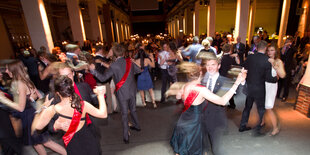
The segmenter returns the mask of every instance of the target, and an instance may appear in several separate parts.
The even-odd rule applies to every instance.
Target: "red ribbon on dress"
[[[126,69],[125,73],[122,78],[115,86],[116,87],[115,92],[117,92],[123,85],[127,79],[128,76],[131,68],[131,59],[129,58],[124,59],[126,60]]]
[[[185,112],[187,109],[188,111],[188,109],[192,104],[199,94],[199,92],[195,90],[191,90],[191,91],[188,95],[184,102],[184,107],[182,112]],[[200,87],[204,87],[205,86],[200,85],[196,85]]]
[[[68,144],[70,142],[74,135],[75,134],[80,122],[82,114],[82,111],[81,113],[79,112],[75,109],[74,108],[74,113],[72,119],[68,130],[62,138],[64,142],[66,148]],[[83,112],[84,105],[83,103],[81,108],[82,110]]]
[[[76,94],[80,97],[82,105],[84,105],[84,102],[78,89],[75,83],[74,84],[74,89]],[[86,121],[87,125],[90,125],[92,123],[90,118],[88,114],[86,114]]]

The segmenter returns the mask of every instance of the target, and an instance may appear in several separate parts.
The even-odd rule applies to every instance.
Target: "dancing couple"
[[[215,104],[223,106],[229,101],[236,91],[240,83],[244,81],[246,77],[247,71],[242,69],[238,76],[236,80],[230,89],[225,95],[221,97],[213,93],[216,85],[218,85],[218,80],[212,82],[213,79],[217,74],[220,67],[219,62],[214,55],[212,61],[206,60],[206,65],[204,65],[209,73],[213,68],[214,74],[210,73],[206,74],[208,80],[206,86],[201,85],[203,81],[206,81],[206,76],[203,77],[201,71],[202,68],[194,63],[183,62],[178,68],[181,72],[186,73],[189,82],[181,86],[176,86],[182,89],[172,90],[170,89],[167,93],[167,95],[176,95],[176,97],[184,101],[184,108],[182,113],[177,123],[172,136],[170,143],[173,148],[174,152],[178,155],[191,155],[195,154],[199,155],[203,154],[204,150],[204,135],[206,131],[206,125],[205,121],[209,121],[203,117],[207,117],[202,112],[209,108],[208,105]],[[205,136],[210,136],[211,143],[217,144],[216,141],[218,135],[212,133],[216,133],[216,131],[210,132]],[[217,149],[212,146],[212,152],[217,151]],[[202,104],[206,101],[211,103]],[[180,85],[180,83],[176,83],[175,85]],[[170,88],[176,88],[174,85]],[[221,128],[213,128],[216,130]]]

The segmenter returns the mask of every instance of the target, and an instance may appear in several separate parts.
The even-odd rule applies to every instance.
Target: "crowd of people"
[[[215,38],[207,36],[186,36],[176,39],[169,37],[160,38],[150,37],[128,40],[110,45],[103,43],[89,42],[83,47],[73,43],[56,44],[52,51],[47,51],[45,47],[41,47],[38,51],[32,48],[21,48],[16,54],[16,59],[2,62],[0,77],[1,84],[0,103],[0,112],[1,120],[0,137],[1,149],[4,154],[22,154],[22,145],[32,145],[38,154],[42,155],[46,154],[45,146],[60,154],[101,154],[99,134],[93,121],[94,118],[107,118],[109,114],[120,112],[122,117],[123,139],[125,145],[129,143],[130,130],[142,131],[136,111],[136,93],[140,94],[143,108],[147,106],[145,90],[150,93],[152,108],[158,108],[161,104],[165,104],[168,96],[175,95],[177,99],[185,105],[175,128],[170,142],[175,154],[202,154],[206,149],[216,155],[225,154],[222,145],[221,140],[227,125],[226,107],[233,109],[237,108],[233,96],[237,93],[244,93],[246,97],[245,107],[243,111],[239,131],[244,132],[252,129],[247,125],[253,103],[257,105],[259,120],[253,130],[256,136],[264,135],[261,130],[265,125],[265,119],[270,119],[273,127],[270,136],[276,136],[280,131],[279,123],[273,109],[276,97],[285,102],[289,96],[289,90],[292,84],[298,84],[304,74],[310,50],[309,37],[309,31],[302,39],[296,35],[285,40],[284,46],[279,49],[274,40],[270,40],[266,32],[262,32],[252,38],[253,44],[241,44],[241,38],[237,37],[235,42],[230,34],[215,34]],[[50,135],[63,130],[63,146],[51,140]],[[155,101],[154,84],[156,80],[161,80],[161,97],[159,101]],[[270,118],[266,118],[265,111],[269,114]]]

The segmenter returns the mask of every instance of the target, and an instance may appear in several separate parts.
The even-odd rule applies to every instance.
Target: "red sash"
[[[75,83],[74,84],[74,88],[76,95],[77,93],[80,98],[83,105],[84,105],[84,103],[80,93]],[[87,125],[91,124],[92,123],[88,114],[86,114],[86,121]]]
[[[68,130],[62,138],[64,142],[66,148],[68,144],[71,140],[76,132],[77,129],[79,125],[82,114],[82,113],[79,112],[75,109],[74,108],[74,113],[72,119]],[[84,105],[83,103],[82,106],[82,110],[83,112]]]
[[[199,92],[195,90],[192,90],[188,95],[184,102],[184,108],[182,112],[185,112],[187,109],[188,111],[188,109],[192,104],[199,94]],[[198,85],[196,86],[202,87],[204,86]]]
[[[127,79],[128,76],[130,72],[131,66],[131,59],[130,58],[126,58],[126,69],[125,73],[122,78],[115,86],[116,87],[115,92],[117,92],[123,85]]]
[[[81,113],[79,112],[75,109],[74,108],[74,113],[68,130],[62,138],[64,142],[66,148],[67,146],[73,137],[74,135],[75,134],[80,122],[84,107],[84,103],[82,99],[79,91],[75,83],[74,84],[74,89],[77,94],[78,94],[81,99],[81,105],[82,103],[81,109]],[[87,125],[91,124],[91,121],[87,113],[86,116],[86,121]]]

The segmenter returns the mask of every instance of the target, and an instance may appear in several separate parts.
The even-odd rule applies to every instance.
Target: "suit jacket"
[[[237,65],[237,64],[234,58],[233,58],[229,55],[223,55],[221,62],[221,66],[219,71],[220,75],[226,77],[228,73],[228,72],[231,68],[231,65]]]
[[[235,51],[239,50],[238,54],[240,61],[240,63],[243,63],[244,61],[244,57],[246,53],[246,48],[245,44],[244,44],[240,42],[239,44],[239,48],[237,48],[237,43],[233,45],[233,47],[234,51]]]
[[[98,72],[102,74],[104,74],[107,69],[105,66],[101,65],[101,63],[95,63],[95,67]],[[107,61],[109,60],[104,57],[97,55],[96,55],[94,59],[97,60],[99,60],[103,62],[109,62]],[[95,77],[95,78],[97,82],[97,83],[101,83],[100,80]]]
[[[281,51],[280,54],[281,52],[280,56],[282,61],[283,61],[285,70],[288,76],[290,75],[291,71],[294,67],[294,63],[293,62],[294,58],[294,54],[295,54],[297,50],[293,47],[290,47],[283,55]],[[283,49],[279,50],[282,51],[282,50]]]
[[[247,85],[247,94],[248,96],[265,98],[265,82],[269,82],[273,83],[277,82],[277,77],[272,77],[271,70],[271,63],[267,60],[269,59],[267,55],[258,52],[256,53],[248,56],[248,57],[244,64],[243,64],[246,70],[248,70],[247,75],[246,81]]]
[[[126,61],[124,57],[120,57],[122,58],[118,58],[114,63],[113,62],[104,74],[102,74],[95,70],[92,70],[91,73],[98,78],[101,82],[105,82],[106,81],[110,78],[112,77],[116,85],[120,80],[121,80],[125,73],[126,69]],[[116,95],[119,100],[126,100],[136,96],[137,88],[135,87],[137,87],[134,75],[139,73],[142,71],[141,70],[136,64],[132,62],[130,72],[125,82],[121,88],[116,92]]]
[[[221,128],[225,128],[227,124],[227,118],[225,108],[224,106],[221,106],[213,103],[206,100],[203,104],[203,108],[205,108],[205,110],[203,112],[203,116],[204,122],[209,129]],[[213,93],[217,94],[223,87],[225,84],[226,83],[232,83],[232,80],[228,78],[224,77],[220,75],[217,80],[213,90]],[[202,83],[202,85],[206,86],[208,80],[208,76],[206,75],[203,80]]]

